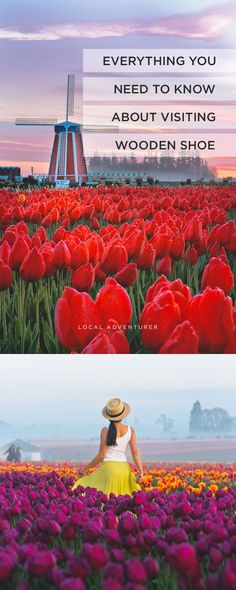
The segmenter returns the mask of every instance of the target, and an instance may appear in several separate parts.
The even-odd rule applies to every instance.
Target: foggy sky
[[[42,425],[57,424],[66,428],[78,426],[78,430],[85,436],[97,435],[104,422],[100,412],[109,398],[117,396],[130,403],[133,411],[129,419],[131,424],[140,423],[140,435],[147,434],[149,426],[152,435],[156,418],[163,413],[174,419],[177,429],[186,428],[192,404],[199,399],[203,407],[223,406],[232,415],[236,415],[235,393],[236,389],[235,356],[199,355],[160,356],[150,355],[82,355],[1,355],[0,360],[1,390],[1,412],[0,419],[19,426],[30,424]]]

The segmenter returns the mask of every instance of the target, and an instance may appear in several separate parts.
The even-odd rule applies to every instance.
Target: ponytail
[[[112,421],[110,421],[109,427],[108,429],[107,438],[106,442],[107,446],[114,446],[118,443],[116,443],[117,433],[115,423]]]

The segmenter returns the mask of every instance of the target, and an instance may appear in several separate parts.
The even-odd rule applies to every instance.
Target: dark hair
[[[109,427],[108,429],[107,438],[106,442],[107,446],[113,446],[117,444],[116,442],[117,434],[116,426],[114,421],[110,421]]]

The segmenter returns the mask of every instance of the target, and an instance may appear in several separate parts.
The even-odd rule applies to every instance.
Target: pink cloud
[[[37,31],[22,32],[22,31],[4,28],[0,29],[0,39],[4,39],[14,41],[55,41],[63,39],[79,39],[86,38],[93,39],[100,38],[123,37],[129,35],[153,35],[195,39],[204,40],[213,40],[218,38],[233,24],[236,13],[236,1],[232,0],[228,2],[222,2],[210,8],[194,12],[178,14],[157,19],[147,20],[143,22],[130,21],[69,23],[50,25],[46,25]]]

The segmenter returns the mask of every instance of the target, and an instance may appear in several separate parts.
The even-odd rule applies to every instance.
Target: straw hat
[[[110,400],[109,400],[106,405],[103,409],[102,411],[102,415],[107,419],[111,421],[118,421],[124,419],[130,412],[130,407],[127,403],[122,401],[118,398],[114,398]]]

